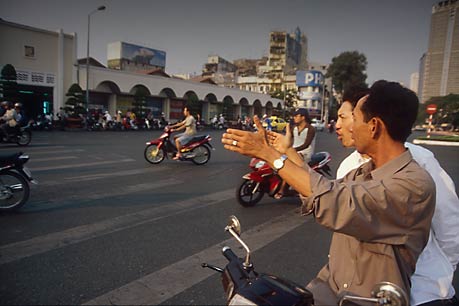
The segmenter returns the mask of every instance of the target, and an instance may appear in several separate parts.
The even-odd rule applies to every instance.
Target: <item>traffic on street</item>
[[[144,157],[146,142],[159,137],[162,131],[133,131],[123,132],[49,131],[35,132],[33,141],[29,146],[3,145],[0,149],[2,154],[21,151],[30,157],[27,165],[38,185],[32,184],[28,201],[18,212],[0,214],[0,293],[2,304],[85,304],[89,305],[116,304],[212,305],[225,303],[225,294],[221,286],[220,273],[201,267],[202,262],[224,267],[226,259],[221,255],[222,246],[229,245],[238,256],[244,258],[246,252],[224,229],[231,215],[237,216],[242,226],[242,237],[250,248],[257,271],[277,275],[303,285],[307,284],[327,261],[331,233],[314,222],[311,216],[303,217],[297,212],[301,201],[296,197],[285,197],[279,200],[266,196],[254,207],[246,207],[239,204],[237,198],[237,188],[243,180],[242,176],[250,171],[248,158],[223,149],[220,130],[204,130],[199,133],[211,135],[212,157],[204,166],[167,158],[159,164],[150,164]],[[334,178],[338,164],[353,150],[342,148],[335,135],[324,131],[316,134],[316,152],[327,151],[331,154],[330,169]],[[459,179],[458,147],[427,146],[454,181],[457,191]],[[455,289],[459,288],[456,272]]]

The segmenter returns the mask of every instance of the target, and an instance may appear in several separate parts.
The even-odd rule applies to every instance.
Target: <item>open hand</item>
[[[287,124],[286,129],[286,135],[285,135],[271,131],[267,131],[267,136],[268,144],[278,151],[283,154],[292,146],[293,142],[293,140],[291,136],[291,133],[289,124]]]
[[[244,155],[263,159],[263,154],[269,149],[269,145],[266,136],[266,132],[257,116],[254,116],[254,121],[257,127],[258,131],[254,132],[244,131],[236,129],[228,129],[226,133],[223,134],[222,139],[222,143],[224,144],[224,148],[231,151],[237,152]]]

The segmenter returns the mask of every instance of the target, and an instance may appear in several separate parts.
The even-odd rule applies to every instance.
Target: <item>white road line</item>
[[[242,251],[237,251],[240,245],[232,238],[217,244],[200,252],[127,284],[87,302],[83,305],[158,305],[216,273],[212,270],[208,269],[204,269],[199,265],[204,262],[214,264],[221,267],[225,266],[227,261],[221,253],[222,246],[227,245],[231,247],[241,257],[245,255]],[[251,251],[255,251],[265,246],[301,225],[310,220],[300,216],[291,211],[272,220],[253,228],[242,235],[243,240],[247,243]],[[224,224],[221,225],[223,230]],[[222,296],[224,293],[222,288]]]
[[[45,167],[30,167],[30,170],[35,171],[41,171],[54,170],[61,169],[76,168],[92,166],[96,166],[100,165],[118,163],[128,162],[132,162],[136,160],[135,159],[127,158],[125,159],[109,161],[103,161],[87,163],[74,164]]]
[[[41,155],[42,154],[53,154],[70,153],[81,152],[86,151],[83,149],[68,149],[70,150],[66,150],[46,151],[27,151],[27,154],[32,157],[33,156],[34,156],[37,154]]]
[[[60,157],[41,158],[36,158],[32,160],[35,162],[54,161],[61,160],[73,159],[77,159],[79,157],[75,156],[62,156]]]
[[[85,181],[89,181],[107,178],[108,177],[117,177],[122,176],[137,175],[147,173],[152,173],[161,171],[162,169],[158,167],[148,167],[150,168],[137,169],[121,171],[117,171],[100,173],[90,174],[92,175],[76,176],[63,178],[58,181],[40,181],[40,186],[52,186],[66,184],[76,181],[80,182]]]
[[[0,246],[0,264],[4,264],[35,255],[98,237],[131,228],[139,226],[143,224],[152,222],[188,211],[212,205],[234,198],[234,188],[198,197],[183,201],[177,202],[172,205],[166,205],[149,209],[134,213],[109,219],[91,224],[79,226],[62,231],[40,236],[27,240]],[[90,198],[96,197],[97,198],[102,195],[94,195]]]

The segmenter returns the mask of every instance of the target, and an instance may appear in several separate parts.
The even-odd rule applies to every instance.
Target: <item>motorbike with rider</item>
[[[0,140],[1,142],[12,143],[16,143],[21,146],[29,144],[31,140],[31,135],[30,126],[27,122],[25,115],[22,111],[22,107],[21,103],[16,103],[14,109],[9,101],[3,101],[1,104],[3,114],[0,118],[0,133],[1,131]]]

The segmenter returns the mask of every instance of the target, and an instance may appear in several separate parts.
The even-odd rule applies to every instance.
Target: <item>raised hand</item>
[[[268,143],[265,129],[262,126],[262,124],[257,116],[254,116],[254,123],[256,124],[258,131],[254,132],[244,131],[236,129],[228,129],[226,133],[223,134],[222,139],[222,143],[224,144],[224,148],[231,151],[237,152],[246,156],[255,157],[263,159],[264,154],[270,147]]]
[[[287,150],[291,147],[293,143],[293,139],[291,135],[290,125],[288,124],[287,123],[286,130],[286,135],[282,135],[282,134],[271,131],[267,131],[267,136],[268,144],[278,151],[283,154],[287,152]]]

